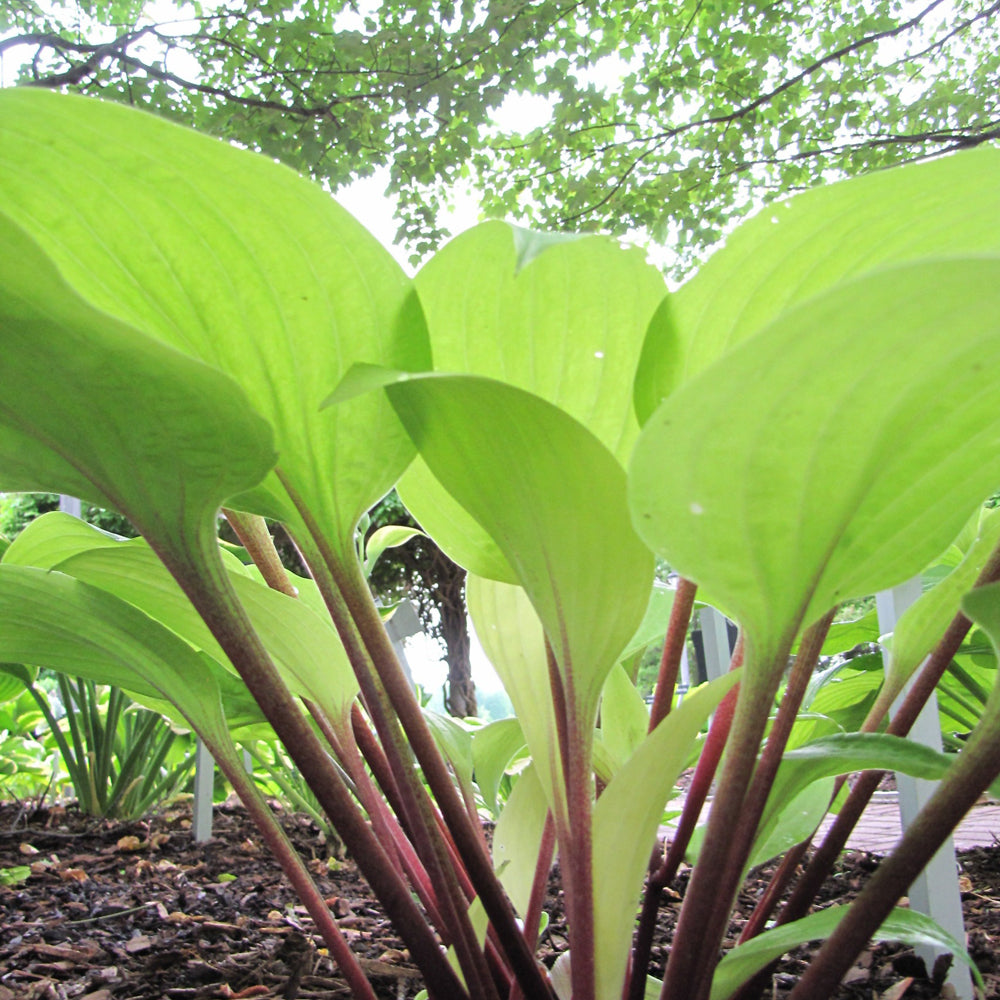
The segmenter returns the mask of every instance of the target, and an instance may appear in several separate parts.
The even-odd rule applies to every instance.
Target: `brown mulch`
[[[28,817],[16,805],[0,805],[0,1000],[239,1000],[259,997],[286,1000],[341,1000],[350,994],[328,956],[313,936],[311,922],[269,858],[241,807],[229,804],[217,807],[211,842],[193,843],[188,812],[181,808],[133,824],[92,821],[70,809],[52,808]],[[350,861],[331,858],[317,827],[301,816],[283,815],[281,821],[308,864],[382,998],[396,1000],[414,997],[422,986],[417,972]],[[992,943],[1000,940],[1000,847],[962,852],[963,899],[972,955],[986,978],[989,998],[1000,998],[1000,964]],[[838,995],[843,1000],[920,1000],[943,995],[940,985],[908,948],[879,944],[861,956]],[[879,861],[872,855],[849,851],[830,884],[824,901],[845,901],[855,894]],[[552,880],[551,919],[541,952],[547,962],[566,946],[557,874]],[[784,958],[767,996],[785,996],[808,961],[808,948]],[[663,960],[676,907],[666,906],[654,962]],[[732,928],[736,933],[763,881],[747,887]],[[3,886],[3,872],[19,867],[31,869],[27,880]]]

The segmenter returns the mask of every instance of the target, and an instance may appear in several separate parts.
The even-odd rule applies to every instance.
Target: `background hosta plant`
[[[930,651],[888,735],[877,732],[888,695],[876,700],[860,731],[787,748],[837,604],[897,583],[938,562],[1000,480],[1000,160],[991,149],[810,192],[735,232],[730,244],[674,296],[640,254],[595,238],[544,237],[495,222],[444,247],[413,280],[329,197],[286,169],[128,109],[39,92],[0,93],[0,347],[7,377],[0,406],[0,487],[62,491],[122,512],[142,538],[121,541],[57,513],[36,520],[6,551],[0,564],[0,660],[48,667],[124,688],[199,733],[256,820],[357,996],[376,995],[298,856],[245,772],[233,740],[277,739],[354,857],[438,998],[699,999],[754,992],[753,976],[795,943],[833,934],[796,996],[827,995],[845,963],[888,920],[886,934],[936,942],[962,952],[919,916],[892,909],[906,886],[1000,767],[1000,711],[990,694],[982,719],[956,765],[903,740],[909,714],[949,662],[968,620],[959,603],[970,589],[1000,576],[992,529],[981,531],[975,558],[940,584],[930,629],[899,630],[887,684],[899,682]],[[517,710],[517,722],[472,733],[422,713],[392,649],[372,598],[356,531],[363,516],[398,481],[401,496],[434,541],[469,571],[469,604],[479,634]],[[803,812],[818,816],[834,794],[835,778],[879,766],[944,777],[940,790],[870,891],[850,910],[807,916],[809,885],[768,930],[718,958],[732,902],[748,865],[773,854],[794,858]],[[742,629],[731,672],[676,705],[672,694],[695,595],[723,609]],[[652,930],[661,898],[686,853],[698,855],[662,982],[647,978]],[[543,922],[545,876],[557,851],[569,920],[570,951],[545,970],[534,958]],[[666,632],[657,690],[650,714],[619,664]],[[711,717],[684,810],[665,852],[656,836],[676,779]],[[309,577],[291,576],[281,567],[263,517],[283,523],[308,567]],[[222,549],[215,535],[220,508],[253,560],[252,567]],[[682,575],[671,601],[654,590],[654,556]],[[492,855],[480,830],[479,808],[500,812]],[[965,604],[988,633],[993,628],[982,587]],[[695,837],[695,821],[707,789],[717,779],[708,825]],[[498,793],[513,759],[520,774],[502,808]]]

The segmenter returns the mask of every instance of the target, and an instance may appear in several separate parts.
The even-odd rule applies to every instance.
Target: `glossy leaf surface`
[[[0,419],[0,485],[9,490],[51,490],[88,498],[127,513],[143,531],[181,549],[190,544],[190,535],[214,531],[214,512],[228,495],[253,486],[269,471],[275,459],[270,428],[250,407],[242,390],[227,376],[152,339],[87,304],[61,277],[38,244],[6,217],[0,215],[0,341],[6,370],[16,375],[5,379]]]
[[[535,607],[562,674],[571,710],[580,727],[591,727],[604,679],[643,618],[652,582],[653,559],[630,526],[625,498],[624,471],[609,451],[586,429],[561,410],[535,396],[493,380],[463,376],[427,376],[391,383],[386,390],[425,461],[440,481],[493,538]]]

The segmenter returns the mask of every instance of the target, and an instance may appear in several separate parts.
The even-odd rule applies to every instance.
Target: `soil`
[[[212,841],[194,844],[190,832],[190,814],[182,808],[127,825],[95,821],[58,806],[28,815],[16,805],[0,805],[0,1000],[239,1000],[258,997],[288,1000],[341,1000],[350,994],[329,958],[313,938],[311,922],[269,858],[245,812],[235,803],[216,807]],[[420,976],[350,861],[331,858],[321,834],[307,818],[285,814],[280,819],[312,871],[383,1000],[408,1000],[421,989]],[[971,952],[985,978],[988,998],[1000,998],[1000,962],[992,943],[1000,939],[1000,846],[961,852],[963,902]],[[942,996],[942,969],[935,978],[905,946],[878,944],[860,957],[841,988],[839,1000],[914,1000]],[[847,852],[827,888],[823,902],[847,902],[879,863],[875,855]],[[551,879],[550,922],[540,954],[549,964],[566,945],[557,870]],[[808,947],[784,957],[767,996],[784,997],[809,960]],[[744,890],[732,929],[735,934],[766,879],[764,873]],[[664,906],[654,961],[665,958],[676,905]],[[26,879],[4,887],[4,873],[18,868],[31,870]]]

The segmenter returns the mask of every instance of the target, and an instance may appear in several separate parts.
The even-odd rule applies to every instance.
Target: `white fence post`
[[[732,655],[727,618],[714,608],[706,607],[699,612],[699,620],[701,628],[707,680],[711,681],[728,673]]]
[[[966,940],[953,838],[949,837],[910,887],[909,896],[911,908],[928,915],[960,942]],[[900,615],[921,596],[921,583],[919,577],[876,596],[879,628],[883,635],[893,631]],[[896,778],[902,827],[906,830],[937,787],[937,782],[897,773]],[[937,699],[933,693],[909,733],[909,738],[940,751],[942,747]],[[970,975],[962,965],[954,963],[948,978],[959,1000],[972,1000],[974,995]],[[927,946],[917,946],[914,951],[925,961],[929,973],[942,950]],[[894,712],[908,689],[909,684],[893,707]]]
[[[214,779],[215,763],[210,752],[201,739],[197,738],[196,749],[192,831],[194,842],[204,842],[210,839],[212,835]]]

